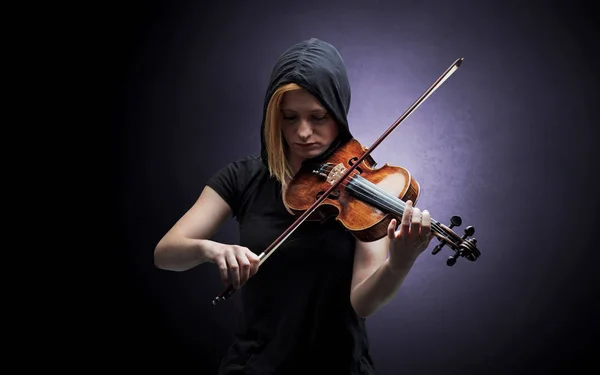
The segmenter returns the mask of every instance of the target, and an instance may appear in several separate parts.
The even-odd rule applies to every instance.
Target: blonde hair
[[[292,178],[292,171],[286,156],[286,145],[282,133],[280,124],[281,108],[281,104],[284,94],[289,91],[302,90],[302,87],[294,83],[289,83],[278,88],[273,94],[268,104],[265,117],[264,138],[265,139],[268,162],[268,167],[270,175],[275,177],[282,185],[284,192],[287,185],[288,178]]]

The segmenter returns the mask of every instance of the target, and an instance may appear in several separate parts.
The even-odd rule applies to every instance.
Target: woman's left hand
[[[393,269],[403,269],[407,266],[411,266],[420,254],[428,247],[433,235],[431,231],[431,218],[430,213],[426,210],[421,211],[419,208],[413,207],[413,201],[407,200],[399,229],[396,230],[397,224],[396,218],[391,220],[388,227],[388,238],[390,239],[389,252],[389,260],[390,264]]]

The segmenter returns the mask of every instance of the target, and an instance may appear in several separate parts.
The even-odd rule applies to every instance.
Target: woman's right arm
[[[259,263],[258,257],[247,248],[235,245],[221,244],[210,239],[224,222],[231,217],[232,211],[229,205],[211,188],[206,186],[195,203],[174,225],[162,238],[155,247],[154,256],[154,263],[157,268],[174,271],[184,271],[206,262],[214,263],[219,267],[223,281],[227,286],[231,281],[236,289],[243,285],[247,279],[257,272]],[[233,280],[228,279],[230,272]]]

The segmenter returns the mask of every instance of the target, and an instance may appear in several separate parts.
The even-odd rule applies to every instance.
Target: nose
[[[304,141],[306,140],[312,135],[313,131],[312,127],[309,122],[309,121],[302,119],[304,120],[301,120],[297,130],[297,133],[300,139]]]

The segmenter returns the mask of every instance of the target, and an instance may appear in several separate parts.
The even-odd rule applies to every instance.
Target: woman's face
[[[294,165],[302,162],[302,160],[317,156],[326,150],[338,135],[338,128],[336,123],[317,99],[305,90],[299,90],[286,92],[283,97],[281,105],[281,128],[286,142],[289,147],[289,154],[290,162]]]

